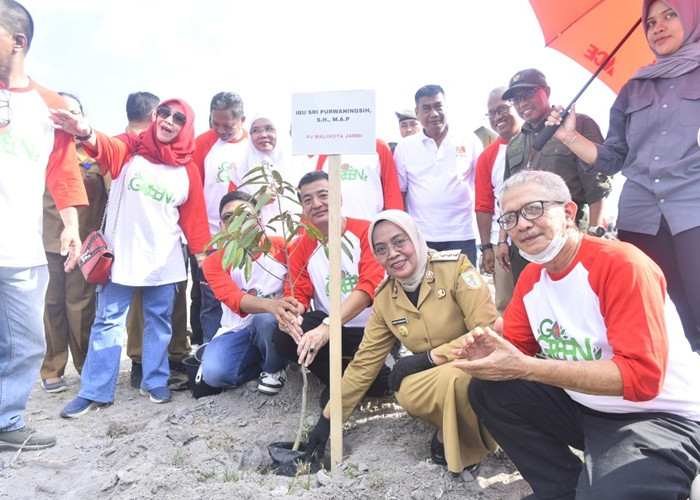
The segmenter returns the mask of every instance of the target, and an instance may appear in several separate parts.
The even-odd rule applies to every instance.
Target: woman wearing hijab
[[[476,327],[492,326],[498,315],[487,286],[467,258],[458,251],[435,252],[428,249],[424,238],[412,218],[401,210],[387,210],[378,214],[369,229],[373,253],[389,276],[377,289],[372,313],[365,329],[363,341],[342,378],[343,420],[348,418],[378,373],[397,338],[414,354],[399,359],[389,376],[389,384],[401,406],[411,415],[424,420],[438,429],[433,434],[430,450],[433,461],[447,466],[451,472],[459,473],[466,469],[475,477],[483,457],[496,449],[496,444],[479,422],[468,402],[467,393],[470,376],[452,367],[453,350],[458,349],[462,338]],[[323,456],[330,429],[328,404],[309,438],[309,449]]]
[[[91,331],[89,347],[81,378],[80,394],[61,411],[61,417],[74,418],[114,401],[121,351],[121,339],[132,295],[137,288],[143,288],[144,329],[142,394],[155,403],[168,403],[172,397],[167,386],[169,372],[167,348],[172,332],[171,316],[177,283],[186,280],[186,268],[181,243],[183,233],[188,242],[190,252],[202,258],[203,249],[210,237],[200,178],[191,157],[194,150],[194,112],[184,100],[172,99],[162,103],[157,109],[157,118],[150,127],[139,135],[128,133],[112,138],[94,130],[81,118],[60,110],[52,113],[55,125],[74,134],[88,154],[96,159],[105,173],[109,172],[113,178],[104,231],[107,242],[113,248],[115,257],[108,283],[98,287],[96,318]]]
[[[291,162],[290,151],[284,137],[285,131],[278,138],[278,132],[271,114],[259,113],[251,119],[249,132],[250,138],[248,151],[241,164],[231,176],[232,183],[238,186],[246,181],[245,175],[250,171],[267,163],[269,172],[276,169],[285,181],[290,182],[289,173]],[[288,209],[293,212],[299,211],[289,206],[286,199],[282,197],[278,199],[274,191],[270,190],[274,197],[260,209],[260,217],[265,225],[269,225],[271,219]],[[257,184],[244,185],[241,189],[252,196],[256,195],[261,186]],[[282,223],[278,221],[271,224],[276,236],[282,236]]]
[[[700,244],[700,149],[698,141],[700,122],[700,3],[696,0],[643,0],[642,21],[650,48],[656,56],[656,62],[639,70],[623,87],[611,110],[609,132],[603,145],[593,145],[574,130],[575,117],[573,112],[555,135],[594,170],[610,175],[620,171],[626,178],[619,201],[618,238],[639,247],[660,266],[668,281],[668,292],[682,320],[686,336],[695,351],[700,351],[700,263],[696,255]],[[557,112],[553,112],[547,124],[559,124],[561,120]]]

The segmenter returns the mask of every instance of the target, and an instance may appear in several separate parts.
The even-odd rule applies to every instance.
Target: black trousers
[[[500,382],[472,379],[469,386],[469,398],[472,408],[530,485],[538,499],[665,499],[688,499],[691,482],[700,470],[700,423],[663,413],[636,413],[614,414],[593,411],[573,401],[565,391],[553,386],[520,380]],[[571,451],[569,447],[584,451],[584,463]]]
[[[342,327],[342,370],[343,373],[356,353],[363,336],[364,328]],[[307,368],[326,386],[329,384],[330,376],[329,344],[325,344],[317,353],[313,361]],[[273,342],[280,355],[292,362],[297,362],[299,358],[297,351],[297,345],[291,336],[277,328],[273,335]],[[390,371],[385,364],[378,374],[376,379],[367,391],[367,395],[373,397],[382,397],[391,393],[388,387],[388,378]],[[327,314],[322,311],[312,311],[303,315],[302,330],[306,332],[320,325]]]
[[[700,226],[672,236],[666,221],[662,218],[659,232],[655,235],[650,235],[620,230],[617,237],[622,241],[628,242],[639,248],[659,266],[666,277],[668,293],[676,308],[682,322],[685,334],[695,352],[700,352],[700,261],[697,256],[700,248]]]

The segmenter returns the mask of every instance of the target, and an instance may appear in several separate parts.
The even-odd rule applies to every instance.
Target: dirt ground
[[[294,478],[273,474],[267,447],[272,442],[293,441],[298,423],[301,401],[302,377],[296,364],[288,369],[288,380],[282,391],[274,396],[258,393],[255,382],[229,389],[218,395],[195,399],[189,390],[173,391],[173,402],[155,405],[129,385],[130,361],[123,350],[115,404],[77,419],[60,419],[59,412],[79,392],[80,378],[70,362],[65,374],[70,390],[57,394],[48,394],[36,382],[25,415],[28,425],[57,436],[57,446],[41,451],[0,451],[0,498],[23,499],[77,499],[98,497],[102,499],[265,499],[278,497],[313,499],[518,499],[531,493],[531,489],[508,459],[491,455],[484,460],[477,480],[468,482],[430,461],[429,445],[434,429],[427,424],[408,415],[393,398],[363,400],[344,427],[344,460],[334,473],[324,469],[314,473],[300,469]],[[320,383],[310,374],[307,424],[312,428],[319,415]]]
[[[187,391],[175,392],[171,404],[155,405],[129,386],[130,361],[124,359],[120,373],[115,404],[74,420],[61,419],[58,411],[78,393],[79,377],[74,370],[68,372],[69,391],[58,394],[48,394],[36,383],[25,415],[29,425],[58,436],[57,446],[46,450],[21,452],[0,451],[0,499],[72,498],[167,499],[216,498],[257,499],[281,497],[318,499],[355,498],[418,499],[451,498],[510,499],[519,498],[532,492],[508,459],[486,457],[476,482],[466,482],[430,461],[429,446],[432,430],[428,425],[407,415],[393,398],[382,400],[366,400],[354,413],[344,429],[344,461],[335,473],[324,470],[314,473],[301,471],[294,477],[276,476],[267,470],[271,462],[266,447],[271,442],[293,440],[299,413],[302,376],[297,369],[290,369],[288,381],[282,392],[274,397],[258,393],[254,382],[197,400]],[[308,423],[313,426],[318,416],[320,385],[311,375]]]

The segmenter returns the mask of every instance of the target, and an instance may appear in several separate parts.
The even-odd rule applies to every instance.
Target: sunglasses
[[[156,112],[159,117],[166,119],[172,115],[173,121],[176,125],[183,126],[187,120],[185,114],[181,112],[173,112],[170,107],[166,106],[159,106]]]

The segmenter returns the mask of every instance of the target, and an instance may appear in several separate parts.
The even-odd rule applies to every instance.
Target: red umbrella
[[[545,45],[554,49],[569,57],[590,71],[595,72],[640,18],[642,0],[529,0],[545,37]],[[637,27],[597,77],[617,94],[627,80],[642,66],[652,63],[655,57],[649,48],[642,25]]]
[[[562,114],[563,118],[567,115],[571,107],[592,82],[597,77],[617,93],[638,68],[653,62],[654,56],[649,47],[641,23],[641,0],[529,0],[543,32],[546,46],[554,48],[593,72],[593,76],[583,87]],[[533,145],[534,149],[539,150],[554,133],[557,127],[551,127],[540,135]]]

